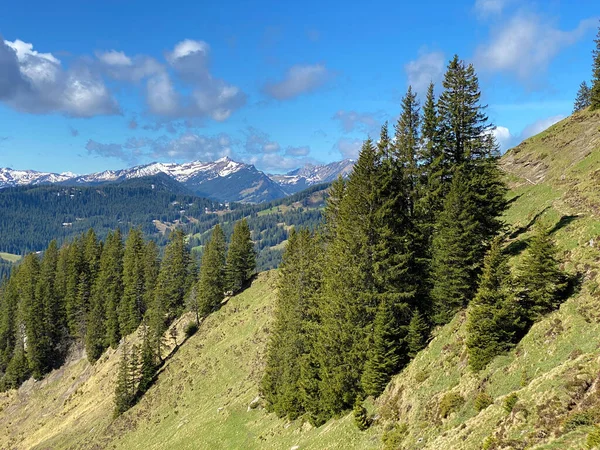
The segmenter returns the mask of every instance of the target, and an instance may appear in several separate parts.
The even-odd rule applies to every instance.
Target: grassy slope
[[[317,429],[309,429],[297,423],[288,424],[259,408],[249,410],[248,406],[257,395],[274,296],[275,272],[268,272],[260,275],[250,288],[231,300],[202,324],[199,332],[183,344],[167,363],[158,380],[137,406],[115,421],[111,421],[113,389],[119,356],[118,351],[109,350],[94,367],[81,359],[52,374],[39,383],[28,382],[18,391],[13,391],[0,397],[0,431],[0,448],[113,448],[134,449],[170,448],[185,449],[211,448],[280,449],[300,445],[301,449],[346,448],[377,448],[376,430],[366,434],[358,432],[350,416]],[[188,320],[180,320],[180,328]]]
[[[598,269],[600,258],[600,177],[600,114],[586,112],[567,119],[509,152],[502,160],[513,188],[511,195],[514,199],[506,218],[514,232],[511,246],[517,259],[525,245],[532,225],[537,220],[554,227],[553,234],[569,272],[581,274],[583,281],[580,291],[569,299],[556,311],[535,325],[513,352],[495,359],[487,369],[475,375],[468,370],[465,344],[465,314],[460,314],[447,326],[438,330],[430,345],[392,382],[378,403],[385,421],[408,424],[408,431],[401,448],[424,448],[480,449],[485,439],[496,444],[490,448],[582,449],[591,426],[568,426],[569,421],[600,406],[600,297]],[[465,403],[446,419],[440,418],[439,407],[442,397],[451,391],[464,397]],[[494,398],[494,404],[477,414],[473,401],[479,392],[486,392]],[[515,391],[520,399],[513,413],[509,414],[503,408],[504,398]]]
[[[568,271],[580,273],[584,279],[580,292],[535,326],[512,353],[496,358],[488,368],[477,375],[468,371],[464,340],[464,313],[457,316],[450,324],[437,330],[431,344],[393,381],[375,406],[380,417],[379,424],[365,433],[358,432],[349,415],[315,430],[297,423],[288,424],[259,409],[247,410],[257,393],[273,304],[274,272],[261,274],[250,289],[233,299],[202,325],[200,332],[185,343],[165,367],[157,383],[133,410],[111,423],[112,395],[118,354],[110,350],[95,367],[80,359],[35,385],[30,381],[18,391],[0,396],[0,431],[0,448],[271,448],[276,449],[377,448],[384,429],[394,423],[408,426],[399,448],[414,449],[480,449],[485,438],[496,438],[496,448],[581,449],[591,426],[564,427],[571,417],[600,406],[600,295],[598,269],[600,252],[600,115],[587,112],[569,118],[509,152],[503,159],[514,199],[505,218],[514,232],[511,246],[517,259],[526,244],[532,224],[538,220],[555,227],[553,232]],[[439,418],[439,402],[447,392],[459,393],[466,402],[446,419]],[[473,399],[483,390],[492,396],[495,403],[478,414]],[[503,408],[504,397],[515,391],[520,399],[510,415]]]
[[[11,262],[16,262],[20,260],[22,256],[13,254],[8,253],[0,252],[0,259]]]

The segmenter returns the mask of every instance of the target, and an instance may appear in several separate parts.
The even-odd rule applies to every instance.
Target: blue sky
[[[156,161],[214,160],[225,155],[251,163],[268,172],[283,172],[310,162],[327,162],[356,156],[361,141],[369,134],[376,135],[384,120],[394,122],[399,112],[399,103],[409,84],[422,93],[429,81],[440,82],[448,60],[455,54],[475,65],[500,145],[505,149],[570,114],[579,82],[590,79],[592,42],[599,25],[597,1],[542,1],[496,0],[388,2],[309,1],[297,2],[173,2],[105,0],[106,1],[29,1],[26,7],[4,9],[0,18],[0,167],[84,173]]]

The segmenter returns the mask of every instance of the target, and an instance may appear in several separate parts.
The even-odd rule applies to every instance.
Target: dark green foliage
[[[30,366],[24,349],[24,336],[20,333],[19,333],[12,357],[7,366],[6,371],[2,380],[2,386],[3,390],[17,388],[31,376]]]
[[[450,392],[445,394],[440,401],[439,408],[440,418],[446,418],[452,413],[457,411],[463,406],[464,402],[464,398],[459,394],[455,392]]]
[[[191,292],[189,298],[188,303],[192,303],[193,308],[197,316],[205,316],[219,308],[223,299],[226,286],[225,278],[226,248],[225,236],[220,226],[217,224],[213,231],[211,239],[208,243],[203,254],[200,269],[200,274],[196,289]]]
[[[510,393],[505,399],[503,405],[504,409],[507,413],[511,413],[519,399],[518,400],[518,395],[515,393]]]
[[[475,409],[479,412],[485,409],[492,404],[493,404],[493,398],[488,394],[484,392],[480,392],[477,396],[474,403]]]
[[[300,361],[308,357],[311,346],[311,330],[316,319],[316,296],[319,291],[321,283],[320,267],[318,263],[322,250],[317,239],[306,229],[291,232],[280,270],[275,318],[268,348],[267,363],[261,385],[261,393],[267,402],[267,407],[278,415],[294,419],[304,412],[305,403],[303,397],[307,393],[301,386],[307,375],[302,373],[303,365]]]
[[[600,109],[600,27],[595,41],[596,46],[593,52],[592,79],[591,93],[590,98],[591,109],[594,110]]]
[[[152,384],[158,368],[158,359],[154,347],[151,342],[150,336],[147,327],[143,327],[143,340],[141,348],[141,353],[139,358],[140,362],[139,375],[139,382],[137,388],[137,395],[138,397],[144,394]]]
[[[146,275],[145,259],[146,247],[141,230],[136,228],[130,231],[125,244],[123,259],[123,294],[119,308],[119,325],[123,334],[126,335],[134,331],[141,321],[147,308],[147,292],[153,290],[148,288],[148,284],[151,282]]]
[[[412,358],[427,345],[429,333],[429,326],[423,315],[417,310],[413,314],[408,327],[407,337],[406,338],[408,350],[408,356]]]
[[[579,112],[587,108],[591,105],[591,90],[585,81],[580,84],[574,104],[573,113]]]
[[[484,261],[484,267],[477,294],[468,307],[467,334],[467,347],[469,355],[469,366],[476,371],[483,369],[495,356],[504,352],[511,348],[516,342],[524,325],[521,320],[523,314],[511,290],[513,285],[507,262],[507,258],[502,251],[502,241],[499,237],[493,243]]]
[[[196,322],[191,322],[186,325],[186,326],[184,330],[186,337],[188,338],[192,336],[198,331],[199,327],[198,323]]]
[[[433,283],[432,295],[435,311],[435,321],[440,324],[448,322],[457,310],[466,306],[473,295],[476,287],[477,269],[480,263],[478,258],[481,242],[477,236],[476,206],[467,186],[468,181],[462,171],[458,171],[453,178],[452,185],[444,204],[444,209],[437,220],[436,229],[433,240],[432,257],[432,275]]]
[[[532,323],[545,314],[557,308],[564,298],[567,281],[565,274],[560,270],[559,263],[556,256],[557,252],[555,245],[548,231],[540,226],[536,230],[530,241],[528,249],[524,255],[518,268],[517,279],[519,300],[527,312],[528,320]]]
[[[362,389],[366,395],[370,395],[376,397],[382,393],[391,377],[399,368],[399,361],[400,357],[396,341],[398,334],[395,324],[396,320],[389,303],[385,299],[380,302],[373,324],[373,331],[372,340],[369,346],[367,358],[362,375],[361,380]]]
[[[238,292],[251,277],[254,273],[256,265],[254,245],[251,238],[251,231],[245,218],[235,224],[227,256],[227,266],[226,270],[227,278],[227,288],[234,293]]]
[[[356,425],[359,430],[364,431],[368,429],[370,425],[370,420],[368,416],[368,413],[366,409],[362,404],[360,397],[357,397],[353,409],[353,414],[354,420]]]

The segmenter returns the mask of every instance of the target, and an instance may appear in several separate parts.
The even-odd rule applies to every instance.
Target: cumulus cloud
[[[79,136],[79,130],[76,129],[72,127],[69,127],[69,131],[72,137],[76,137]]]
[[[246,152],[253,154],[268,153],[275,153],[280,151],[281,147],[277,142],[271,140],[269,135],[266,133],[253,127],[249,127],[244,131],[245,139],[244,148]]]
[[[340,153],[343,158],[348,159],[357,159],[359,153],[363,143],[360,139],[340,138],[334,145],[334,149]]]
[[[475,11],[480,17],[485,18],[495,15],[501,14],[504,9],[511,0],[476,0],[475,5]]]
[[[304,94],[313,92],[322,87],[333,78],[333,74],[322,64],[317,64],[313,65],[295,65],[288,69],[282,80],[275,82],[267,82],[262,90],[269,96],[278,100],[285,100],[294,98]]]
[[[558,29],[550,22],[535,14],[519,13],[492,33],[491,40],[486,44],[479,46],[475,53],[476,66],[488,71],[513,73],[521,79],[526,79],[546,68],[555,56],[565,48],[577,42],[590,30],[597,26],[597,19],[588,19],[581,21],[575,29],[567,31]]]
[[[512,145],[514,137],[511,133],[509,129],[506,127],[501,126],[497,126],[492,132],[493,136],[500,147],[501,151],[505,151]]]
[[[248,162],[254,165],[261,170],[273,173],[277,173],[286,172],[303,166],[307,164],[317,164],[319,162],[309,157],[303,157],[299,158],[294,156],[289,156],[273,153],[270,154],[254,155],[244,159]]]
[[[497,126],[492,132],[498,143],[502,152],[503,152],[517,145],[523,141],[544,131],[551,126],[565,118],[563,115],[557,115],[538,120],[528,125],[518,134],[513,134],[507,127]]]
[[[164,136],[150,143],[152,158],[164,158],[187,161],[193,160],[212,161],[222,157],[232,155],[233,147],[234,142],[230,136],[224,133],[212,136],[206,136],[188,132],[181,135],[174,139],[169,139]]]
[[[101,77],[84,64],[77,63],[66,69],[62,65],[61,61],[50,53],[44,53],[34,50],[33,44],[19,40],[5,41],[0,37],[0,99],[17,110],[30,113],[60,113],[68,116],[83,117],[120,113],[118,104],[109,91]]]
[[[424,94],[431,82],[437,83],[440,82],[443,76],[445,67],[445,58],[443,53],[438,51],[429,52],[421,51],[417,59],[409,62],[404,67],[407,77],[409,86],[412,86],[413,90],[420,94]]]
[[[113,79],[121,81],[135,83],[152,76],[166,72],[164,66],[153,58],[143,55],[139,55],[132,57],[127,56],[124,52],[113,50],[102,52],[96,52],[96,56],[101,70],[105,75]]]
[[[353,111],[338,110],[331,119],[339,121],[342,130],[347,133],[357,130],[368,133],[375,131],[381,124],[381,113],[361,113]]]
[[[87,143],[85,147],[89,155],[119,159],[125,161],[129,163],[133,163],[134,159],[132,153],[125,150],[121,144],[112,143],[106,144],[98,142],[94,140],[90,139]]]

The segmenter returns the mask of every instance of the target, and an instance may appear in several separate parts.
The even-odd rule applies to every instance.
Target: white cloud
[[[334,149],[338,151],[344,159],[357,159],[361,149],[363,141],[359,139],[341,138],[334,144]]]
[[[117,103],[99,75],[88,68],[85,64],[77,63],[66,69],[56,57],[50,53],[41,53],[35,50],[33,44],[24,42],[18,39],[12,42],[0,39],[0,98],[17,110],[32,113],[60,113],[68,116],[85,117],[106,114],[115,114],[120,112]]]
[[[277,82],[268,82],[263,89],[266,94],[278,100],[285,100],[297,97],[303,94],[310,93],[324,86],[327,82],[333,78],[332,73],[322,64],[317,64],[313,65],[294,65],[287,71],[283,79]]]
[[[476,65],[484,70],[514,73],[521,79],[525,79],[546,69],[550,62],[560,51],[576,42],[584,36],[587,31],[593,29],[597,24],[597,19],[589,19],[581,21],[575,29],[568,31],[557,29],[553,24],[534,14],[520,13],[496,29],[492,34],[491,41],[476,48],[475,57]]]
[[[412,86],[413,90],[420,94],[424,94],[431,82],[436,83],[440,82],[443,76],[445,67],[445,58],[443,53],[438,51],[430,52],[421,51],[417,59],[406,64],[404,68],[407,75],[409,85]]]
[[[285,151],[285,155],[290,156],[298,157],[303,156],[308,156],[310,152],[310,147],[308,146],[300,146],[298,147],[288,146]]]
[[[507,150],[512,144],[514,138],[508,128],[501,126],[497,126],[492,132],[492,133],[501,149],[503,151]]]
[[[173,51],[169,53],[168,58],[172,63],[176,62],[177,60],[194,54],[201,53],[205,56],[207,56],[210,48],[206,42],[202,41],[198,41],[187,39],[180,42],[174,47]]]
[[[361,113],[353,111],[338,110],[331,119],[338,120],[343,131],[348,133],[358,129],[363,132],[370,133],[376,130],[381,124],[382,113]]]
[[[178,95],[168,75],[164,73],[151,78],[148,80],[146,88],[146,100],[151,112],[158,115],[166,116],[177,115],[179,108],[179,102]]]
[[[511,0],[476,0],[475,5],[475,10],[480,17],[485,18],[493,15],[497,15],[501,14],[504,9]]]
[[[113,50],[105,52],[97,53],[97,58],[104,63],[111,66],[130,66],[133,64],[131,58],[127,57],[124,52],[120,52]]]
[[[563,115],[557,115],[542,119],[541,119],[525,127],[520,135],[520,139],[523,140],[538,134],[544,131],[551,126],[564,119],[566,117]]]
[[[231,156],[234,142],[230,136],[223,133],[212,136],[199,135],[194,133],[188,132],[174,139],[167,139],[165,136],[156,140],[151,144],[152,149],[151,154],[153,158],[166,158],[187,161],[194,160],[213,161],[225,156]]]

